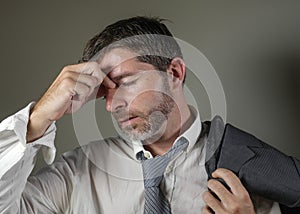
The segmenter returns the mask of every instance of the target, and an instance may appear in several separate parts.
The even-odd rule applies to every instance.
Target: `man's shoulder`
[[[222,138],[222,140],[230,141],[230,145],[238,145],[240,146],[244,144],[247,146],[248,145],[264,146],[268,146],[267,144],[262,141],[253,134],[229,122],[223,120],[223,118],[217,115],[210,121],[205,121],[204,123],[208,129],[210,135],[217,136]]]
[[[103,152],[108,150],[120,153],[123,153],[132,152],[133,148],[131,143],[128,142],[119,136],[113,136],[115,137],[110,137],[100,140],[98,140],[92,141],[86,144],[81,146],[81,149],[85,152],[96,152],[98,153],[100,149]]]
[[[77,160],[82,162],[86,161],[99,162],[104,162],[112,160],[116,160],[116,157],[123,157],[127,159],[130,159],[135,160],[134,155],[133,147],[132,143],[128,142],[122,138],[118,136],[114,137],[111,137],[100,140],[98,140],[92,141],[74,149],[63,154],[63,158],[73,159],[77,159]]]
[[[91,170],[92,169],[99,169],[107,174],[120,178],[129,178],[136,179],[140,178],[141,173],[140,171],[141,169],[140,164],[135,158],[132,144],[126,141],[120,137],[111,137],[105,139],[91,142],[74,150],[74,152],[80,153],[79,158],[79,162],[81,158],[82,159],[79,165],[83,166],[79,168]]]
[[[63,154],[65,156],[72,156],[70,155],[80,156],[85,153],[85,156],[97,156],[106,155],[108,151],[109,152],[113,152],[121,154],[127,154],[128,152],[129,156],[133,151],[133,145],[122,138],[118,136],[113,136],[115,137],[110,137],[103,139],[93,141],[83,144],[82,144],[78,147]]]

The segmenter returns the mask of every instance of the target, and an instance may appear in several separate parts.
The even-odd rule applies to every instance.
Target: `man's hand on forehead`
[[[111,89],[116,87],[116,85],[106,74],[102,72],[98,63],[94,62],[87,62],[66,66],[64,67],[58,76],[46,92],[36,104],[31,113],[29,125],[28,124],[27,141],[29,142],[43,135],[46,130],[52,122],[57,120],[67,113],[73,113],[82,107],[87,101],[101,97],[105,95],[107,89]]]
[[[112,89],[116,87],[116,83],[110,79],[109,74],[108,76],[109,71],[108,70],[104,71],[100,68],[100,65],[96,62],[87,62],[85,63],[79,64],[79,71],[81,74],[80,76],[83,80],[85,77],[85,75],[89,75],[93,77],[96,77],[98,81],[96,86],[94,87],[93,92],[88,96],[87,100],[90,100],[104,96],[107,90],[108,89]],[[79,77],[78,82],[80,82],[80,78]]]

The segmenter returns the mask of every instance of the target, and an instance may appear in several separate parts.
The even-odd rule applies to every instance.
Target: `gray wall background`
[[[200,50],[210,61],[219,75],[226,93],[228,109],[228,121],[247,131],[251,132],[260,138],[286,153],[300,158],[299,126],[300,112],[300,72],[299,68],[300,44],[300,19],[298,14],[300,10],[300,1],[177,1],[163,1],[153,0],[149,1],[133,0],[120,1],[112,0],[108,1],[92,0],[83,1],[57,0],[40,0],[38,1],[18,1],[2,2],[0,10],[0,23],[1,27],[0,42],[1,68],[0,91],[1,103],[0,120],[15,112],[26,105],[31,101],[38,99],[49,86],[64,65],[75,63],[80,57],[86,41],[109,24],[123,18],[139,15],[159,16],[173,21],[167,24],[175,36],[191,44]],[[74,132],[71,115],[67,115],[57,123],[58,128],[56,142],[58,154],[79,146]],[[210,119],[210,111],[207,96],[204,90],[192,76],[188,75],[187,84],[196,95],[197,102],[201,107],[200,112],[203,120]],[[104,112],[104,102],[98,101],[97,108],[98,124],[106,137],[114,134],[110,115]],[[43,164],[39,161],[38,168]]]

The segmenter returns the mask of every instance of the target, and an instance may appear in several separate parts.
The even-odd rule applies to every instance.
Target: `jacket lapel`
[[[241,167],[248,161],[255,157],[255,152],[250,148],[255,147],[262,147],[258,139],[251,135],[247,134],[243,131],[229,124],[226,124],[222,142],[220,154],[217,167],[220,168],[225,168],[230,169],[236,173],[238,173]]]

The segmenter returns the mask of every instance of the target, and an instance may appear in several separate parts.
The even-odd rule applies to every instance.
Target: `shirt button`
[[[144,152],[144,156],[148,159],[150,158],[150,156],[149,152]]]
[[[168,173],[169,173],[173,170],[173,166],[171,165],[167,167],[165,172]]]

